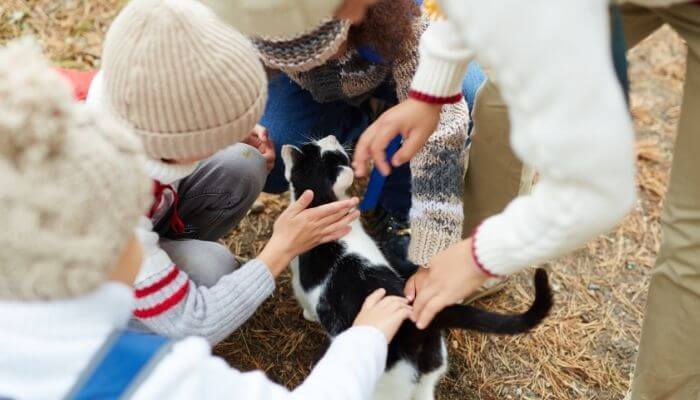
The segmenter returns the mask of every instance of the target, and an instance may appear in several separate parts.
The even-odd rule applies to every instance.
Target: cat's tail
[[[452,328],[473,330],[486,333],[501,334],[515,334],[528,332],[539,324],[548,314],[553,304],[551,291],[546,271],[542,269],[537,269],[535,274],[534,281],[536,292],[534,302],[527,311],[521,314],[500,314],[483,310],[467,305],[458,305],[447,307],[435,317],[430,327],[436,329],[448,329]]]

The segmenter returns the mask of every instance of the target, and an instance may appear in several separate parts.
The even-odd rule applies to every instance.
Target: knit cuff
[[[435,218],[428,218],[424,216],[420,218],[411,218],[411,240],[409,245],[408,254],[409,260],[418,265],[427,265],[430,260],[436,255],[450,246],[456,243],[461,239],[462,222],[461,211],[458,215],[454,215],[454,219],[453,223],[442,225],[436,225]],[[439,219],[444,220],[445,215],[441,215]]]
[[[513,258],[504,252],[503,237],[504,228],[498,219],[493,217],[484,221],[475,231],[472,237],[472,256],[477,267],[489,276],[498,278],[518,272],[526,267],[513,262]]]
[[[452,104],[462,100],[462,82],[466,73],[470,61],[468,58],[455,60],[447,60],[432,56],[426,52],[421,53],[421,59],[413,79],[409,96],[415,99],[433,104]]]

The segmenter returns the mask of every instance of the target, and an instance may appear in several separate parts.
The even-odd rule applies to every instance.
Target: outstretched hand
[[[408,303],[408,299],[396,296],[386,296],[386,289],[378,289],[368,296],[365,301],[352,326],[371,326],[377,328],[385,335],[387,342],[391,341],[397,332],[404,320],[408,318],[412,311],[411,307]]]
[[[471,239],[455,244],[437,255],[430,261],[429,268],[420,268],[417,273],[408,280],[405,287],[405,294],[408,299],[413,301],[413,311],[411,318],[419,329],[425,329],[437,314],[446,307],[456,304],[476,291],[488,278],[474,263],[471,250]]]
[[[338,239],[349,233],[351,229],[350,224],[360,216],[360,212],[356,208],[359,200],[355,198],[333,202],[313,208],[308,208],[314,197],[313,191],[307,190],[280,215],[274,224],[272,237],[258,257],[262,261],[271,269],[272,273],[276,276],[286,268],[293,258],[323,243],[327,243]]]
[[[264,126],[256,125],[250,133],[248,137],[242,142],[256,148],[262,155],[265,159],[268,172],[270,172],[274,168],[276,156],[274,144],[270,138],[267,130]]]
[[[425,144],[436,129],[440,118],[441,106],[427,103],[412,99],[409,99],[383,113],[361,136],[355,148],[353,159],[353,167],[357,177],[367,176],[369,172],[369,161],[373,160],[377,169],[385,176],[391,173],[392,166],[397,167],[409,161]],[[403,145],[395,154],[390,161],[386,159],[386,150],[392,140],[400,134],[404,137]]]

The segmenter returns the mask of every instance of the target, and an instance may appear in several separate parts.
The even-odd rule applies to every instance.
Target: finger
[[[393,307],[398,308],[403,305],[408,305],[408,301],[409,300],[404,297],[393,295],[389,296],[386,296],[383,300],[388,306],[392,306]]]
[[[323,236],[327,236],[339,230],[345,229],[350,224],[358,218],[360,217],[360,210],[355,210],[340,220],[323,229],[322,234]]]
[[[267,128],[259,124],[255,126],[254,130],[257,136],[261,142],[266,142],[266,138],[268,133]]]
[[[374,307],[383,299],[386,293],[385,289],[381,288],[379,288],[370,294],[365,300],[363,304],[363,309],[366,309]]]
[[[338,222],[357,211],[356,207],[349,209],[341,209],[330,215],[328,215],[316,221],[317,226],[325,229],[325,228]]]
[[[391,161],[393,166],[397,167],[411,160],[424,145],[429,136],[421,133],[413,132],[409,136],[408,134],[401,147],[394,155]]]
[[[422,288],[417,285],[417,290],[415,299],[413,303],[414,313],[412,318],[416,323],[418,320],[418,318],[421,314],[424,308],[427,304],[434,296],[438,295],[438,293],[433,286],[426,286]]]
[[[442,297],[436,296],[425,306],[419,315],[417,320],[416,325],[421,330],[426,328],[431,322],[434,318],[436,314],[440,311],[447,305],[444,301]]]
[[[325,204],[306,211],[305,217],[309,218],[309,220],[315,220],[319,221],[326,217],[334,214],[340,212],[347,212],[347,210],[351,209],[358,205],[359,199],[355,197],[347,200],[338,201],[331,203]]]
[[[394,125],[385,125],[382,129],[383,133],[379,134],[372,143],[370,147],[370,153],[377,169],[385,176],[389,175],[391,171],[391,167],[386,158],[386,150],[392,140],[401,133],[398,126]]]
[[[367,176],[368,172],[369,155],[370,151],[370,146],[375,135],[376,125],[372,124],[361,136],[356,145],[353,156],[353,168],[357,177],[362,177]]]
[[[413,311],[413,309],[409,306],[403,306],[395,313],[392,315],[396,318],[401,322],[409,318]]]
[[[313,200],[314,195],[311,190],[306,190],[295,202],[291,204],[288,208],[292,216],[295,216],[303,211],[310,205]]]
[[[416,291],[416,287],[415,283],[416,279],[416,275],[414,273],[414,275],[410,277],[406,283],[404,290],[405,297],[410,300],[408,301],[412,301],[415,299]]]
[[[345,236],[350,233],[351,229],[352,228],[348,226],[348,227],[325,236],[321,239],[319,244],[322,244],[332,242],[337,240]]]

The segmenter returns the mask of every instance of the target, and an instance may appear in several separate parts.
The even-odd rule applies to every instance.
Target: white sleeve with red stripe
[[[210,288],[196,285],[185,272],[176,266],[165,252],[157,245],[158,235],[142,225],[138,230],[138,236],[144,248],[144,261],[135,285],[135,295],[137,302],[133,315],[153,332],[173,338],[182,338],[190,336],[201,336],[213,344],[223,340],[250,318],[255,311],[272,293],[275,287],[274,278],[265,264],[257,260],[250,261],[234,272],[221,278],[218,283]]]
[[[435,104],[451,104],[462,100],[462,83],[469,64],[473,58],[473,54],[466,46],[461,39],[461,35],[449,21],[437,21],[432,23],[421,38],[420,47],[420,61],[409,92],[409,97],[422,101]]]

